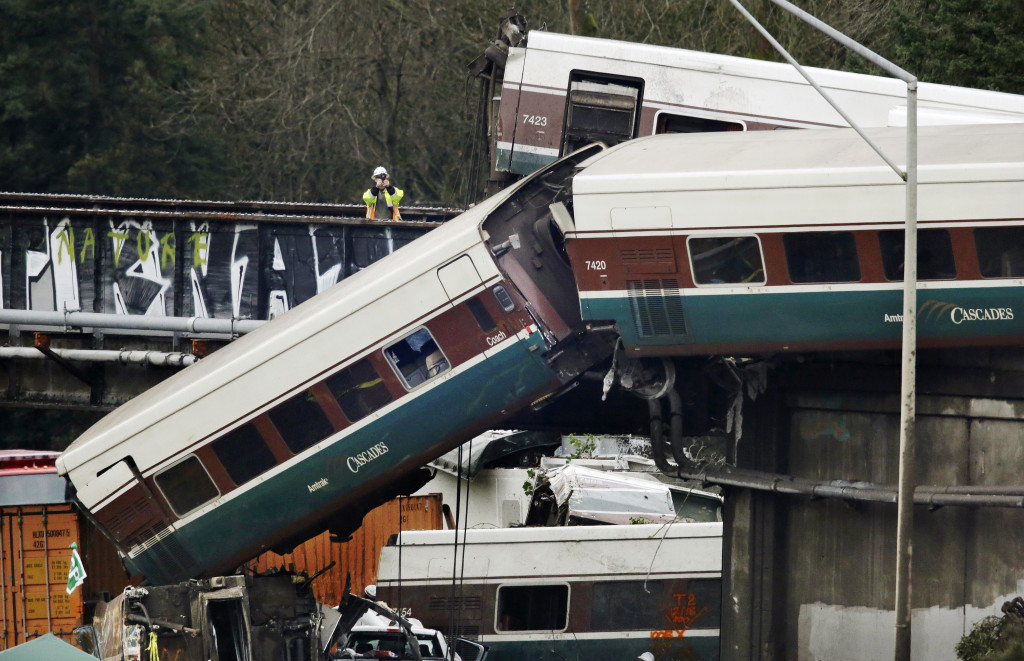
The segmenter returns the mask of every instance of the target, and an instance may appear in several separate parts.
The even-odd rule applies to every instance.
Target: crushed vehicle
[[[317,575],[281,571],[267,574],[222,576],[158,586],[130,586],[114,598],[98,605],[92,623],[75,629],[77,643],[84,650],[107,661],[138,661],[159,658],[180,661],[326,661],[340,632],[348,631],[368,609],[382,607],[349,594],[337,609],[316,602],[311,586]]]
[[[445,637],[439,630],[425,627],[419,619],[401,617],[389,608],[386,603],[371,601],[375,594],[375,586],[368,586],[366,599],[360,599],[348,594],[345,604],[339,606],[339,610],[347,610],[362,604],[367,608],[353,626],[340,629],[330,650],[330,659],[409,659],[419,661],[439,661],[447,658],[453,661],[484,661],[488,651],[488,646],[458,637],[450,648]]]

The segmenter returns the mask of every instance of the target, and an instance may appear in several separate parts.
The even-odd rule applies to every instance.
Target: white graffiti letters
[[[389,449],[385,443],[380,442],[366,450],[348,458],[346,464],[349,470],[353,473],[357,473],[361,467],[387,453]]]

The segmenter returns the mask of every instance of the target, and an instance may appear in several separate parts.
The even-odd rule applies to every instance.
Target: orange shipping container
[[[293,565],[296,571],[305,571],[311,576],[329,566],[332,561],[337,563],[312,583],[317,601],[334,607],[341,601],[347,577],[351,576],[353,593],[361,595],[366,585],[375,583],[380,552],[390,536],[404,530],[433,530],[442,528],[442,498],[440,494],[430,494],[423,496],[402,497],[384,504],[368,513],[361,526],[348,542],[332,542],[329,533],[325,532],[303,543],[288,554],[282,555],[271,552],[264,553],[247,564],[249,571],[262,572],[281,567],[288,568]]]
[[[0,608],[3,614],[0,644],[4,650],[27,641],[42,633],[51,632],[69,642],[73,641],[72,629],[81,623],[83,604],[81,588],[70,595],[65,592],[71,557],[71,543],[80,543],[78,516],[69,505],[40,505],[0,508],[0,558],[2,591]]]
[[[73,629],[82,624],[87,602],[106,599],[122,590],[130,582],[113,546],[84,521],[71,504],[51,504],[0,507],[0,643],[0,650],[7,649],[46,633],[51,633],[74,644]],[[71,555],[70,543],[76,543],[87,572],[86,582],[69,596],[66,591]]]

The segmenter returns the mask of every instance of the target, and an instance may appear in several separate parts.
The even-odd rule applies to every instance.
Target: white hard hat
[[[387,176],[387,169],[382,166],[380,166],[375,169],[373,173],[373,177],[377,177],[381,175]]]
[[[654,661],[655,659],[654,655],[650,652],[644,652],[637,657],[639,661]]]

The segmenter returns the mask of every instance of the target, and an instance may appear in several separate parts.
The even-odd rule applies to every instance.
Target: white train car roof
[[[802,122],[841,126],[847,124],[790,64],[681,49],[596,38],[567,35],[533,30],[529,34],[526,48],[511,48],[505,75],[506,86],[521,83],[524,87],[564,89],[572,70],[590,70],[645,79],[645,103],[683,103],[687,109],[721,110],[738,117],[748,113],[749,119],[768,120],[795,126]],[[815,80],[857,120],[868,126],[900,126],[905,124],[906,85],[890,77],[805,67]],[[1024,121],[1024,95],[920,82],[918,88],[919,122],[935,124],[974,122]]]
[[[650,136],[618,145],[585,161],[573,181],[574,213],[577,233],[618,231],[855,224],[904,221],[905,182],[851,129],[826,129],[814,131],[768,131]],[[919,132],[919,221],[1024,218],[1024,123],[922,127]],[[905,129],[883,128],[866,131],[897,164],[905,164]]]
[[[401,305],[377,306],[377,302],[399,293],[404,286],[476,246],[485,255],[479,225],[510,191],[504,191],[414,241],[415,248],[402,249],[379,261],[162,382],[111,412],[77,439],[61,455],[56,463],[62,475],[86,468],[78,485],[87,484],[92,475],[131,452],[143,472],[258,406],[281,397],[348,354],[369,352],[368,340],[379,344],[412,321],[449,302],[436,276],[436,288],[418,288],[412,297],[403,293]],[[484,282],[498,273],[492,259],[473,259]],[[270,368],[267,362],[280,358],[286,360]],[[87,504],[87,495],[79,485],[79,496]],[[129,442],[131,448],[118,447]]]

